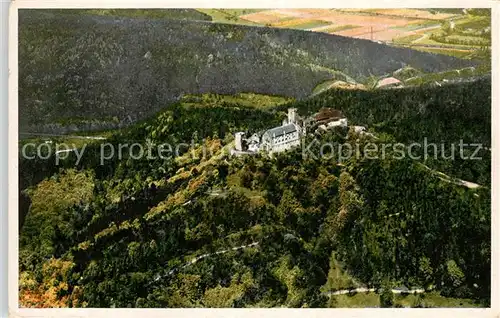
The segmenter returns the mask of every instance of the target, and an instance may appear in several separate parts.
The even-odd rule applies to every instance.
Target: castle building
[[[300,145],[301,127],[297,123],[297,117],[295,108],[289,108],[288,111],[288,119],[284,121],[282,126],[276,127],[266,131],[262,136],[262,140],[261,149],[270,153],[281,152]]]
[[[245,138],[245,132],[237,132],[235,135],[235,148],[230,151],[234,155],[241,155],[256,154],[262,151],[271,154],[285,151],[301,145],[301,138],[306,135],[308,129],[313,129],[319,126],[319,129],[326,131],[335,127],[347,127],[347,118],[343,115],[341,111],[328,108],[323,108],[316,114],[312,117],[303,118],[297,115],[297,109],[293,108],[288,109],[287,117],[283,120],[282,125],[268,130],[263,133],[254,133],[250,138]]]
[[[237,132],[235,135],[235,149],[238,151],[243,151],[243,137],[245,133],[243,132]]]
[[[262,144],[261,148],[266,151],[270,153],[281,152],[296,146],[300,146],[300,127],[296,124],[293,123],[271,129],[265,132],[262,137]]]
[[[340,110],[337,110],[329,108],[322,108],[314,117],[316,124],[320,130],[325,130],[331,129],[335,127],[347,127],[348,124],[347,119]]]

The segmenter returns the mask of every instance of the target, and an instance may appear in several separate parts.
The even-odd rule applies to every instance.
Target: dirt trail
[[[224,254],[231,251],[236,251],[242,249],[253,247],[259,245],[259,242],[252,242],[252,243],[235,247],[225,249],[221,250],[211,253],[203,254],[199,256],[192,259],[184,264],[184,265],[176,267],[170,270],[164,275],[160,275],[158,274],[155,279],[148,284],[149,285],[154,282],[156,282],[163,278],[167,277],[174,274],[180,270],[188,267],[196,263],[201,260],[211,256],[216,255]]]
[[[463,180],[459,179],[455,179],[441,172],[434,170],[427,166],[423,164],[420,164],[427,170],[428,170],[435,175],[444,182],[453,183],[457,185],[464,186],[468,188],[473,189],[479,188],[484,186],[468,181]]]
[[[377,292],[377,289],[373,288],[360,287],[360,288],[349,289],[345,289],[327,292],[323,293],[325,296],[331,297],[329,296],[342,295],[354,293],[358,293]],[[392,294],[403,294],[401,293],[416,294],[425,293],[426,291],[422,288],[417,288],[409,290],[410,289],[398,288],[391,289]]]
[[[105,140],[106,138],[107,137],[99,136],[85,136],[58,134],[35,133],[27,132],[20,132],[19,135],[27,136],[31,136],[50,137],[62,137],[78,139],[100,140]]]

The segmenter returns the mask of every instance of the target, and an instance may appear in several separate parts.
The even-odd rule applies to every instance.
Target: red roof
[[[321,108],[319,112],[315,115],[315,120],[318,121],[322,121],[328,119],[335,119],[344,118],[344,117],[341,111],[330,108]]]
[[[388,85],[401,84],[401,81],[393,77],[391,77],[383,79],[378,82],[377,87],[388,86]]]

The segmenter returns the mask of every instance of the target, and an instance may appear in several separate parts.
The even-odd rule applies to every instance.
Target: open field
[[[402,17],[372,16],[363,15],[363,14],[358,15],[348,12],[344,12],[333,10],[318,10],[296,9],[277,9],[275,10],[268,10],[240,16],[240,18],[249,21],[260,23],[272,23],[278,18],[291,17],[295,19],[301,19],[318,20],[330,22],[333,25],[343,25],[352,24],[366,26],[377,26],[375,25],[390,27],[399,26],[403,26],[419,20],[413,18],[409,19]]]
[[[240,19],[239,16],[245,14],[256,11],[260,11],[263,9],[198,9],[196,10],[207,15],[211,17],[213,22],[221,23],[238,24],[259,25],[259,23],[249,21]]]
[[[337,34],[339,35],[358,38],[363,39],[367,39],[379,41],[390,42],[394,39],[402,36],[406,36],[407,33],[403,31],[391,29],[387,29],[381,28],[376,29],[372,27],[362,27],[360,28],[352,29],[338,32]]]
[[[410,44],[417,40],[422,39],[423,36],[419,34],[413,34],[402,37],[400,37],[394,40],[393,42],[399,44]]]
[[[233,95],[222,95],[205,93],[207,94],[197,94],[199,95],[191,94],[185,95],[181,100],[182,104],[186,106],[196,105],[197,106],[216,106],[224,102],[239,106],[257,108],[265,108],[272,107],[294,101],[294,99],[280,96],[275,96],[251,93],[241,93]]]
[[[399,26],[391,27],[391,29],[395,29],[407,31],[414,31],[423,32],[427,30],[439,28],[441,27],[441,23],[439,21],[429,20],[418,20],[416,21],[411,23],[405,26]]]
[[[292,17],[282,14],[274,10],[266,10],[264,11],[258,12],[246,15],[244,15],[240,16],[240,18],[246,21],[250,21],[256,23],[266,24],[271,23],[276,23],[283,20],[294,19],[293,15]]]
[[[340,11],[349,12],[355,12],[353,13],[361,12],[373,15],[395,16],[409,18],[425,19],[434,20],[441,20],[448,19],[452,17],[456,16],[456,14],[446,13],[433,13],[427,10],[413,9],[409,9],[403,8],[405,9],[343,9]]]
[[[329,27],[331,26],[329,22],[318,20],[307,20],[295,25],[294,24],[294,28],[299,29],[314,29],[318,28]]]
[[[491,41],[491,40],[479,37],[473,36],[455,35],[451,35],[446,37],[446,40],[452,43],[457,42],[461,43],[464,42],[468,43],[472,43],[472,45],[486,46],[490,45]]]
[[[456,23],[457,26],[462,28],[465,29],[471,28],[472,29],[476,29],[490,27],[491,25],[491,20],[489,17],[481,16],[470,16],[466,18],[458,21]]]
[[[433,39],[431,39],[427,34],[420,39],[418,39],[409,44],[421,45],[437,47],[442,48],[464,49],[474,49],[478,47],[478,45],[468,45],[457,43],[447,43],[439,42]]]
[[[491,28],[491,22],[489,16],[474,15],[465,10],[425,9],[271,9],[263,10],[254,9],[250,10],[240,10],[243,14],[237,17],[238,22],[271,27],[296,29],[333,34],[342,36],[369,40],[391,44],[409,46],[419,46],[417,49],[435,53],[441,53],[461,57],[467,57],[471,51],[479,46],[489,46],[491,42],[489,33]],[[238,10],[218,10],[222,11],[237,11]],[[232,12],[233,16],[239,12]]]
[[[460,58],[465,58],[472,54],[475,50],[456,49],[442,48],[432,47],[422,46],[414,45],[416,46],[411,46],[412,49],[423,52],[427,52],[431,53],[447,55]]]
[[[395,307],[424,307],[428,308],[437,307],[460,307],[464,308],[481,307],[478,303],[470,299],[446,297],[435,291],[429,291],[429,292],[417,294],[394,294],[393,299],[393,303]],[[327,306],[331,308],[353,308],[380,307],[380,291],[376,292],[354,292],[346,294],[330,295]],[[345,265],[338,261],[334,252],[330,259],[330,267],[327,278],[327,283],[320,289],[323,293],[336,290],[353,289],[361,286],[358,281],[345,269]]]
[[[318,32],[333,33],[356,28],[360,27],[357,25],[348,25],[338,26],[334,26],[332,27],[331,25],[327,27],[317,28],[312,30]]]
[[[432,30],[440,27],[440,19],[448,18],[455,15],[449,14],[433,14],[427,11],[421,10],[379,10],[373,11],[353,10],[290,9],[272,9],[258,12],[254,12],[240,16],[239,19],[250,22],[280,28],[306,29],[311,31],[328,33],[344,36],[378,41],[391,42],[395,39],[412,35],[425,31]]]
[[[426,308],[451,307],[466,308],[481,307],[471,299],[461,299],[441,296],[438,292],[431,292],[421,295],[396,295],[394,298],[394,303],[396,307],[422,307]],[[379,307],[380,305],[379,295],[376,293],[370,292],[372,293],[359,293],[351,295],[342,295],[332,296],[327,305],[331,308],[354,308]]]
[[[311,19],[306,18],[296,19],[288,17],[285,17],[276,22],[271,24],[274,27],[284,28],[303,29],[320,27],[324,27],[329,25],[329,23],[325,21],[323,21]]]

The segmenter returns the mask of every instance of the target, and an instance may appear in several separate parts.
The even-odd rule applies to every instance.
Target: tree
[[[442,31],[446,33],[447,34],[449,34],[452,30],[452,26],[450,22],[450,21],[446,20],[448,21],[444,21],[442,25]]]
[[[295,224],[297,219],[298,214],[300,214],[303,210],[303,209],[300,203],[294,195],[292,191],[287,189],[283,193],[280,203],[277,208],[277,214],[280,219],[283,223],[290,224]]]
[[[364,200],[362,196],[359,192],[359,188],[354,179],[350,174],[346,172],[342,172],[340,176],[340,183],[339,187],[340,199],[340,208],[339,212],[337,216],[337,225],[339,229],[342,229],[347,223],[351,219],[355,218],[362,209],[364,205]]]
[[[245,166],[241,172],[240,175],[240,186],[243,187],[247,188],[251,188],[252,183],[253,175],[251,171],[248,166]]]
[[[393,306],[394,304],[394,296],[392,292],[392,287],[389,281],[386,280],[383,284],[382,286],[382,290],[379,297],[380,301],[380,307],[385,308],[389,308]]]
[[[460,268],[456,263],[454,260],[451,260],[447,261],[446,266],[447,273],[446,277],[448,281],[452,286],[456,288],[463,284],[465,279],[465,275],[464,274]]]
[[[423,279],[426,284],[432,282],[434,272],[430,262],[430,259],[427,257],[421,257],[419,261],[419,272]]]
[[[50,308],[67,307],[69,299],[75,304],[79,302],[79,296],[78,289],[73,289],[72,295],[67,282],[71,271],[75,264],[70,261],[52,258],[43,263],[41,273],[41,282],[37,280],[32,272],[22,272],[20,276],[20,304],[25,307]]]

